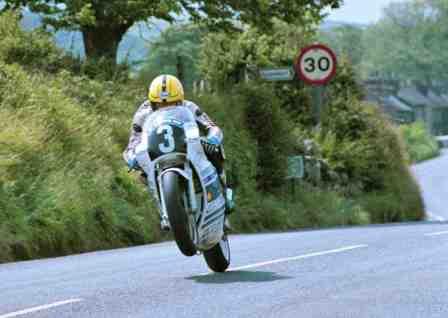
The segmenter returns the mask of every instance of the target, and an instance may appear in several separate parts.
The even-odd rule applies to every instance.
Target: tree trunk
[[[185,85],[184,68],[184,66],[182,56],[178,55],[176,57],[176,71],[178,79]]]
[[[102,24],[91,27],[84,27],[80,30],[82,31],[86,57],[89,59],[102,58],[107,58],[113,60],[116,64],[117,60],[117,53],[118,47],[125,33],[129,29],[130,25],[118,25],[118,26],[103,24]]]

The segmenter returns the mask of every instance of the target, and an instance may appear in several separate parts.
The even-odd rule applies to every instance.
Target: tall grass
[[[85,109],[74,99],[67,96],[61,87],[66,84],[64,76],[31,75],[16,64],[8,65],[0,62],[0,104],[2,123],[0,134],[0,194],[1,210],[0,217],[2,244],[6,245],[2,259],[25,259],[40,256],[47,256],[152,242],[160,238],[156,213],[144,189],[135,182],[122,165],[120,154],[122,147],[114,139],[114,126],[100,114]]]

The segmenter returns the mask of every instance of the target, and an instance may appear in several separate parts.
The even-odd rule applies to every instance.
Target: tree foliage
[[[241,33],[230,33],[222,32],[210,33],[204,38],[201,51],[200,68],[207,79],[215,86],[230,85],[243,79],[241,72],[245,69],[251,70],[255,68],[268,67],[291,66],[300,49],[310,42],[313,38],[314,34],[314,24],[308,24],[304,25],[296,24],[289,24],[280,20],[273,20],[273,26],[269,31],[263,30],[257,27],[250,27]]]
[[[344,56],[348,58],[351,64],[357,71],[360,70],[360,66],[362,61],[365,50],[363,43],[363,36],[364,32],[362,28],[357,26],[351,25],[344,25],[326,31],[322,31],[319,36],[320,40],[325,43],[329,45],[333,50],[335,50],[338,56]]]
[[[204,38],[201,51],[200,68],[206,79],[217,89],[228,90],[231,86],[244,81],[248,77],[256,80],[258,76],[258,69],[266,67],[292,67],[294,60],[301,48],[313,41],[315,34],[315,24],[291,24],[278,20],[273,20],[273,27],[268,31],[255,27],[249,27],[244,32],[231,34],[223,32],[211,33]],[[289,114],[295,122],[308,127],[312,122],[310,96],[303,84],[297,81],[292,84],[278,83],[273,84],[275,94],[279,101],[280,107]]]
[[[147,83],[161,73],[177,75],[182,81],[187,88],[191,88],[194,81],[200,79],[198,66],[199,62],[199,53],[202,35],[204,34],[204,30],[201,28],[192,24],[171,26],[161,33],[160,37],[153,41],[150,45],[149,50],[149,54],[140,73],[140,78]]]
[[[328,6],[335,8],[339,6],[341,0],[298,0],[294,1],[286,0],[275,1],[265,0],[238,1],[232,0],[124,0],[110,0],[106,1],[94,0],[5,0],[6,5],[4,10],[26,6],[33,11],[43,14],[44,22],[58,29],[62,28],[80,30],[83,34],[87,57],[108,56],[115,58],[118,45],[126,31],[136,22],[146,20],[150,18],[157,18],[172,22],[180,15],[188,16],[192,21],[205,24],[210,27],[217,29],[227,29],[236,28],[238,21],[243,24],[254,24],[266,29],[270,27],[272,18],[277,18],[286,22],[315,20],[321,18],[321,11]]]
[[[368,73],[381,75],[383,77],[417,81],[428,86],[435,81],[448,81],[447,73],[440,71],[448,68],[448,43],[445,39],[448,35],[448,27],[446,23],[448,16],[448,2],[444,0],[423,1],[413,0],[408,2],[401,2],[393,3],[385,9],[383,18],[376,24],[366,29],[365,40],[366,53],[365,58],[365,66]]]

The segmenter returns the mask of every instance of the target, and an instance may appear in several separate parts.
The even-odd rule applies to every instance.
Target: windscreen
[[[149,154],[152,159],[155,159],[163,155],[176,152],[181,153],[186,153],[186,145],[184,128],[184,124],[188,122],[195,122],[194,116],[188,108],[181,106],[177,106],[160,109],[149,116],[145,124],[144,128],[148,135],[148,148]]]

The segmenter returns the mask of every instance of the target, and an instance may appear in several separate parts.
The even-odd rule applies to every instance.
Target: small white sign
[[[259,71],[260,75],[264,80],[271,81],[290,81],[294,79],[294,70],[291,68],[281,68],[277,69],[262,69]]]

